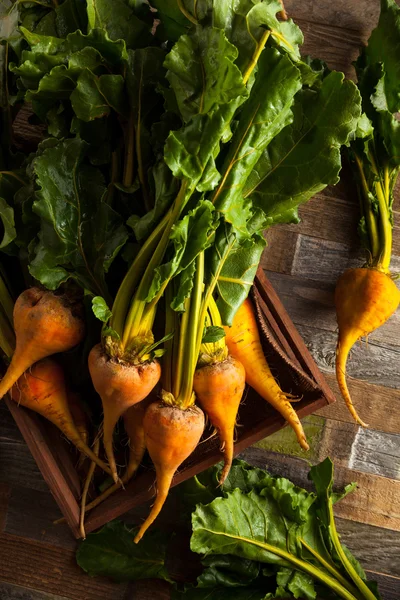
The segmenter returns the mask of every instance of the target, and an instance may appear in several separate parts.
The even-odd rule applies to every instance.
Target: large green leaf
[[[157,92],[157,87],[165,75],[165,70],[163,66],[163,62],[165,58],[165,50],[155,47],[150,47],[128,52],[129,57],[128,62],[129,68],[127,72],[127,84],[130,101],[130,107],[135,116],[136,127],[138,128],[159,102],[161,98]]]
[[[239,122],[229,146],[229,150],[221,170],[222,178],[221,182],[213,197],[213,201],[217,209],[224,214],[224,218],[243,234],[247,234],[247,223],[251,210],[250,203],[243,200],[243,190],[247,180],[263,152],[268,145],[279,132],[293,120],[291,108],[294,96],[302,86],[300,72],[292,63],[290,59],[282,55],[276,50],[269,48],[264,50],[259,61],[257,75],[249,98],[242,109]]]
[[[180,112],[185,122],[195,115],[209,113],[221,104],[226,104],[243,94],[243,83],[239,69],[234,63],[238,53],[236,47],[228,41],[223,30],[210,27],[203,28],[199,26],[192,34],[181,36],[166,58],[167,77],[175,94]]]
[[[70,55],[74,53],[89,47],[93,48],[98,51],[103,58],[111,65],[116,66],[122,66],[122,63],[128,59],[125,40],[121,39],[115,40],[110,37],[107,33],[108,32],[101,29],[93,29],[86,35],[79,30],[67,35],[66,42]]]
[[[116,255],[127,239],[127,233],[119,217],[103,199],[105,191],[104,181],[101,172],[84,162],[87,144],[79,138],[62,141],[55,147],[46,150],[33,162],[33,168],[39,190],[36,195],[34,210],[41,218],[41,227],[39,240],[34,249],[35,257],[30,266],[31,274],[49,289],[55,289],[64,281],[71,277],[75,278],[85,288],[95,295],[108,297],[105,282],[105,274]]]
[[[384,82],[383,82],[388,109],[392,113],[397,112],[400,107],[400,88],[399,84],[400,76],[400,8],[394,0],[381,0],[381,11],[379,21],[377,26],[372,33],[368,41],[368,45],[364,49],[358,62],[358,66],[378,64],[383,62],[384,68]]]
[[[217,184],[220,176],[215,164],[215,159],[220,149],[220,143],[230,128],[230,123],[238,107],[246,98],[248,93],[240,72],[232,61],[238,52],[226,39],[223,32],[211,27],[202,28],[198,27],[192,35],[182,37],[167,57],[165,63],[169,70],[167,75],[173,88],[182,118],[188,122],[180,129],[171,132],[165,146],[165,161],[175,176],[180,179],[187,179],[191,189],[196,188],[200,191],[212,190]],[[187,67],[176,48],[181,50],[185,58],[190,59],[189,78]],[[223,50],[224,54],[215,62],[215,50]],[[209,48],[205,45],[205,41],[212,44]]]
[[[58,5],[55,9],[56,14],[55,19],[56,26],[59,37],[64,38],[69,34],[77,30],[83,31],[87,31],[87,16],[84,3],[79,0],[64,0],[64,3]]]
[[[106,576],[119,582],[141,579],[156,578],[171,581],[165,563],[167,546],[170,536],[155,530],[150,531],[139,545],[133,542],[135,531],[128,529],[121,521],[111,521],[98,532],[89,534],[86,539],[81,543],[76,556],[78,565],[91,576]]]
[[[217,304],[224,325],[231,325],[232,321],[237,310],[248,295],[254,279],[262,253],[266,243],[261,233],[256,232],[249,238],[239,238],[230,225],[223,223],[217,232],[215,242],[208,255],[207,262],[210,280],[217,280],[215,289],[217,296]]]
[[[191,540],[191,550],[200,554],[230,554],[251,560],[289,567],[291,566],[288,560],[290,556],[287,551],[287,525],[280,515],[278,507],[274,501],[253,491],[245,495],[241,490],[236,489],[224,498],[218,498],[206,507],[198,505],[192,516],[192,524],[193,532]]]
[[[112,40],[124,40],[127,47],[132,49],[144,47],[152,43],[152,37],[149,30],[149,26],[138,18],[133,11],[124,0],[92,0],[87,0],[87,10],[89,25],[90,29],[99,28],[105,30]]]
[[[162,96],[158,92],[158,86],[165,80],[165,70],[163,66],[166,51],[156,47],[129,51],[129,57],[126,81],[129,98],[129,113],[130,117],[129,126],[134,128],[135,144],[135,158],[138,168],[138,175],[144,207],[147,214],[153,208],[153,216],[145,215],[146,223],[154,221],[155,213],[159,213],[160,204],[166,204],[157,198],[153,201],[148,178],[148,171],[153,161],[153,156],[150,131],[156,115],[162,111]],[[138,239],[143,239],[143,227],[142,234]]]
[[[214,0],[213,15],[214,26],[225,29],[228,39],[238,48],[239,54],[237,64],[243,72],[249,65],[256,48],[256,44],[267,29],[272,30],[282,37],[271,36],[282,50],[289,52],[296,61],[300,58],[298,46],[304,41],[301,31],[291,20],[284,22],[278,20],[276,14],[283,9],[279,0],[264,1],[260,0]]]
[[[76,116],[83,121],[89,121],[106,116],[110,113],[112,108],[118,114],[127,116],[128,104],[125,92],[125,83],[123,77],[119,75],[106,74],[98,77],[86,68],[79,76],[75,88],[70,96],[71,104]]]
[[[331,589],[345,591],[341,583],[325,569],[322,562],[312,563],[319,554],[319,547],[314,547],[315,556],[310,561],[303,559],[301,537],[304,526],[295,525],[286,515],[283,517],[280,506],[265,487],[261,494],[254,491],[246,494],[239,489],[227,494],[226,498],[218,498],[206,506],[198,505],[192,516],[192,527],[191,550],[206,555],[233,555],[245,559],[280,566],[277,581],[278,586],[277,593],[280,598],[283,591],[288,589],[297,598],[312,599],[316,597],[314,585],[316,580]],[[315,514],[309,512],[309,520],[316,519]]]
[[[399,84],[400,70],[399,64],[400,58],[400,7],[392,0],[382,0],[380,17],[378,25],[371,35],[367,45],[362,51],[356,63],[358,83],[363,99],[363,108],[375,127],[375,150],[379,155],[379,161],[380,165],[389,164],[391,168],[400,166],[400,125],[398,121],[397,114],[400,109],[400,88]]]
[[[340,149],[343,144],[348,144],[351,134],[356,130],[361,111],[359,92],[353,83],[344,79],[344,74],[332,71],[323,81],[319,90],[304,89],[297,94],[293,107],[294,119],[292,124],[285,127],[267,147],[247,180],[244,191],[245,196],[251,200],[253,204],[265,213],[269,225],[280,222],[298,222],[297,208],[328,185],[337,183],[341,164]]]

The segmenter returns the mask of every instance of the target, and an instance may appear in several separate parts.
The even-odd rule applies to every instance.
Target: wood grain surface
[[[383,600],[400,600],[400,315],[399,311],[387,324],[354,349],[349,362],[349,386],[359,412],[371,426],[368,430],[360,430],[351,420],[341,400],[306,420],[305,427],[314,447],[308,457],[298,449],[288,428],[245,451],[241,456],[252,464],[265,467],[307,488],[308,459],[314,463],[329,455],[335,461],[335,479],[338,487],[357,480],[359,488],[335,507],[339,529],[343,540],[362,562],[370,577],[379,581]],[[58,516],[57,507],[46,486],[10,415],[3,405],[0,412],[0,599],[6,600],[170,600],[169,586],[163,582],[151,581],[119,585],[100,578],[91,579],[79,570],[74,560],[75,542],[66,528],[52,526],[52,520]],[[302,222],[295,226],[279,226],[267,233],[268,246],[261,262],[289,314],[335,393],[337,389],[333,373],[336,335],[333,295],[336,278],[347,267],[363,263],[356,233],[357,203],[354,184],[345,164],[341,183],[319,194],[300,210]],[[325,59],[331,68],[342,69],[349,77],[354,77],[352,62],[357,56],[359,45],[366,41],[379,16],[379,0],[285,0],[287,11],[300,25],[305,35],[304,52]],[[400,270],[400,195],[396,194],[393,269]],[[137,519],[140,511],[128,519]]]

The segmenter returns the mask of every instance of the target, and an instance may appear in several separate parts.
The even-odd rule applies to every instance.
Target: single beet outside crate
[[[301,399],[293,405],[301,419],[327,404],[334,402],[335,398],[266,276],[260,267],[250,294],[255,307],[263,349],[272,371],[284,391]],[[54,426],[27,409],[19,406],[8,398],[7,404],[30,450],[62,513],[76,538],[80,538],[79,521],[80,511],[81,479],[76,467],[77,459],[70,446]],[[155,472],[145,463],[125,489],[120,489],[87,514],[85,521],[86,534],[94,530],[131,509],[151,499],[155,494]],[[235,455],[251,445],[285,426],[285,421],[272,407],[251,388],[247,387],[239,410],[235,449]],[[211,436],[211,429],[208,425],[203,436],[203,440],[177,473],[173,481],[175,485],[199,473],[222,459],[217,436]]]

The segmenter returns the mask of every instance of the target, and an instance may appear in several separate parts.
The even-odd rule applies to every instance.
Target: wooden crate
[[[260,325],[260,331],[264,348],[272,369],[276,375],[282,388],[286,391],[295,393],[302,398],[294,405],[300,417],[308,415],[325,405],[334,402],[335,398],[270,283],[260,268],[253,287],[253,298],[256,304]],[[79,510],[80,480],[74,465],[76,458],[69,450],[68,444],[55,427],[28,410],[7,399],[8,406],[40,470],[75,537],[79,538]],[[119,490],[87,515],[85,524],[86,532],[92,531],[133,508],[151,499],[155,494],[154,471],[148,467],[139,470],[138,474],[123,490]],[[249,387],[240,408],[235,454],[239,453],[249,446],[282,428],[285,424],[283,418],[275,411],[253,390]],[[181,482],[222,460],[217,437],[210,438],[210,431],[206,430],[204,439],[175,476],[173,486]]]

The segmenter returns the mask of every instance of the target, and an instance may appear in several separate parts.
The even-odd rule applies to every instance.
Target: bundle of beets
[[[279,1],[159,0],[145,1],[101,0],[28,3],[4,1],[0,10],[1,119],[0,204],[3,232],[0,247],[3,253],[0,286],[0,344],[8,369],[0,384],[0,398],[9,391],[13,399],[50,419],[93,463],[98,465],[114,479],[91,507],[133,477],[147,448],[157,474],[157,500],[135,539],[139,540],[161,510],[177,467],[194,451],[203,433],[206,415],[218,431],[226,462],[219,481],[224,483],[232,463],[234,428],[246,381],[291,424],[303,448],[309,448],[290,396],[279,388],[263,355],[252,307],[247,298],[265,243],[263,232],[277,223],[298,223],[298,207],[327,185],[337,183],[341,164],[340,146],[350,146],[360,168],[364,197],[364,221],[372,246],[372,268],[361,270],[367,279],[384,276],[395,310],[399,293],[388,276],[390,210],[399,157],[388,145],[385,135],[398,135],[398,97],[393,91],[399,67],[378,53],[400,30],[399,8],[390,0],[384,0],[380,27],[391,28],[393,35],[379,34],[381,39],[360,58],[361,91],[341,73],[329,70],[323,62],[299,55],[303,36],[292,20],[287,20]],[[349,320],[349,299],[359,295],[358,273],[337,291],[341,350]],[[113,447],[113,432],[121,416],[130,441],[130,456],[124,473],[118,473]],[[89,448],[89,415],[102,436],[105,460],[99,458],[99,441]],[[77,389],[67,390],[64,371],[73,372]],[[99,423],[94,389],[101,398],[104,419]],[[377,83],[375,101],[369,99],[370,83]],[[85,391],[86,412],[75,391]],[[361,94],[366,113],[361,116]]]

